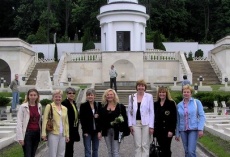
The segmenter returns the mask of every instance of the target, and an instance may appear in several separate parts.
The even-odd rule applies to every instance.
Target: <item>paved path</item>
[[[121,144],[120,151],[120,157],[133,157],[134,155],[134,147],[132,135],[129,136],[124,138],[124,139]],[[172,157],[184,157],[184,152],[183,147],[181,142],[178,142],[173,139],[172,144]],[[84,157],[84,147],[82,141],[75,143],[74,157]],[[99,148],[99,157],[107,157],[107,153],[106,150],[107,150],[105,142],[103,137],[100,143]],[[36,155],[36,157],[49,157],[48,154],[48,149],[46,146],[46,148],[42,150],[39,154]],[[197,149],[197,157],[209,157],[203,153],[198,147]]]

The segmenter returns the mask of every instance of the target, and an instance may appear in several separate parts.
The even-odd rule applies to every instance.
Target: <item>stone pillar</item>
[[[214,114],[216,114],[217,116],[218,112],[218,102],[216,101],[214,101]]]
[[[226,113],[226,109],[227,109],[225,101],[221,101],[222,107],[222,115],[225,115]]]
[[[54,90],[52,88],[52,83],[50,77],[50,69],[38,69],[37,77],[36,81],[36,85],[35,86],[38,91],[50,91]]]
[[[11,120],[10,121],[12,120],[12,113],[10,112],[11,106],[7,106],[6,109],[7,120]]]

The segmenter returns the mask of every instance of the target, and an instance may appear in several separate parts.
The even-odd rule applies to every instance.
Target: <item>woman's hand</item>
[[[203,132],[204,131],[200,130],[198,132],[198,136],[200,139],[203,135]]]
[[[42,136],[42,140],[45,141],[47,141],[47,136]]]
[[[175,140],[179,142],[180,140],[180,138],[179,137],[175,137]]]
[[[169,131],[168,133],[168,137],[173,137],[173,133]]]
[[[154,132],[154,129],[153,128],[149,128],[149,133],[151,136]]]
[[[70,141],[68,136],[67,138],[66,136],[66,143],[68,143]]]
[[[98,139],[101,140],[102,139],[102,135],[101,132],[98,132]]]
[[[20,140],[18,141],[21,146],[24,146],[24,140]]]
[[[130,131],[133,136],[134,132],[134,131],[132,126],[130,126]]]
[[[86,133],[83,135],[86,137],[89,135]]]

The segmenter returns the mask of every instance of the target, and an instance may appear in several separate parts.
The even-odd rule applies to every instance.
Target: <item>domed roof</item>
[[[108,4],[113,3],[125,2],[132,3],[138,3],[138,0],[108,0]]]

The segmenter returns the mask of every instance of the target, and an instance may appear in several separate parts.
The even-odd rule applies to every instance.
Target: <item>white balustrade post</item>
[[[218,112],[218,105],[217,101],[214,101],[214,114],[216,114],[217,116]]]

